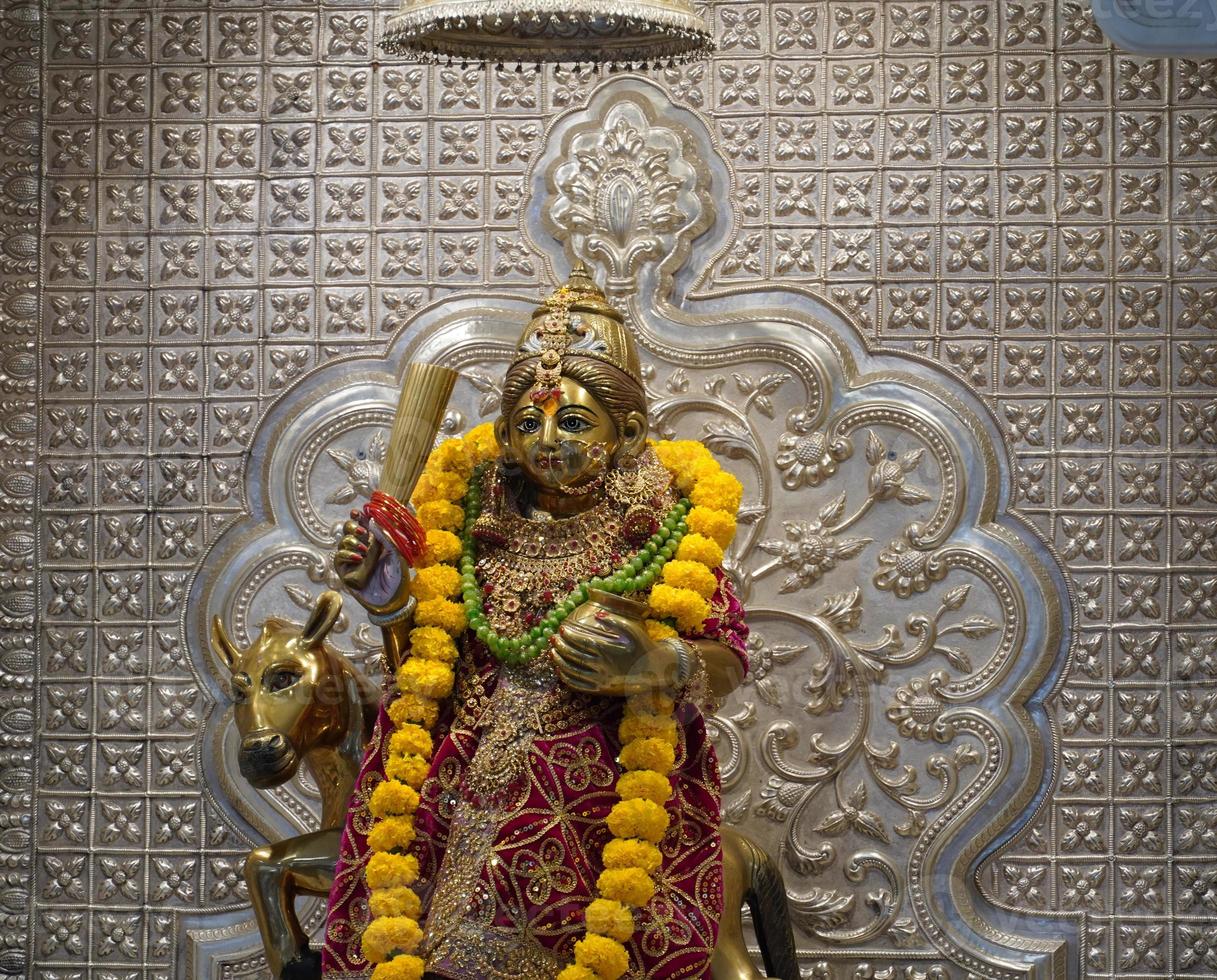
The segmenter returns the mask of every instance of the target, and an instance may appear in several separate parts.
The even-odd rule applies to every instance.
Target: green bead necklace
[[[681,498],[668,513],[660,527],[637,552],[606,577],[594,577],[578,585],[564,598],[555,603],[538,624],[519,637],[504,637],[491,627],[485,613],[483,592],[476,579],[476,546],[472,531],[482,509],[482,477],[489,463],[476,467],[464,502],[465,518],[461,536],[462,552],[460,567],[463,604],[469,626],[500,662],[514,666],[529,662],[542,653],[563,622],[576,608],[587,600],[590,589],[598,589],[619,595],[647,590],[658,580],[664,566],[674,555],[688,529],[687,515],[691,505],[687,498]]]

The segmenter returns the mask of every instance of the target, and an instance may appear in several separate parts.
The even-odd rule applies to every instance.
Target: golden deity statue
[[[254,852],[248,874],[272,970],[284,977],[317,976],[318,958],[287,911],[296,892],[330,892],[320,969],[326,980],[663,980],[760,978],[743,945],[738,909],[749,902],[767,969],[784,980],[798,975],[781,881],[773,861],[743,837],[721,830],[719,772],[702,713],[740,684],[747,668],[743,611],[722,566],[743,489],[698,442],[649,442],[647,404],[636,347],[623,320],[581,266],[529,321],[504,380],[499,419],[434,449],[412,485],[412,511],[383,491],[347,522],[334,561],[342,582],[383,633],[387,691],[377,707],[365,684],[327,655],[323,637],[337,616],[338,596],[327,592],[302,631],[270,623],[250,651],[237,650],[217,622],[212,642],[234,673],[244,774],[264,787],[288,777],[302,759],[330,763],[323,831]],[[295,692],[295,713],[258,705]],[[328,698],[328,709],[299,720],[304,707]],[[331,731],[345,724],[359,750]],[[327,847],[337,866],[321,874]]]

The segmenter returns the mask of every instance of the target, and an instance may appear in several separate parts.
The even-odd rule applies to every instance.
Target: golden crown
[[[610,304],[583,264],[578,262],[573,268],[567,281],[550,295],[535,312],[520,339],[513,363],[538,357],[537,386],[555,388],[562,374],[561,365],[563,356],[583,356],[601,360],[617,368],[641,385],[641,370],[636,346],[620,312]]]

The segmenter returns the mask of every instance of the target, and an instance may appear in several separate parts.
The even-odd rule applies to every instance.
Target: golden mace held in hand
[[[363,509],[365,516],[375,523],[400,553],[404,562],[412,565],[421,554],[425,545],[425,531],[406,506],[420,478],[440,427],[447,404],[459,375],[456,371],[436,364],[412,362],[406,368],[378,486]],[[351,584],[362,587],[371,573],[371,564],[355,573],[365,581]]]

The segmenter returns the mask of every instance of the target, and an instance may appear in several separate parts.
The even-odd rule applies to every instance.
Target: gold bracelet
[[[665,642],[673,646],[676,653],[676,676],[672,686],[677,693],[684,689],[695,674],[700,661],[700,657],[694,645],[682,637],[669,637]]]
[[[674,696],[677,700],[692,704],[704,715],[714,714],[721,706],[721,700],[713,695],[705,663],[696,644],[683,638],[673,638],[678,645],[677,682],[674,687]]]
[[[417,604],[413,596],[410,596],[402,607],[395,611],[389,613],[379,614],[367,609],[367,618],[372,625],[382,628],[397,624],[413,615]]]

